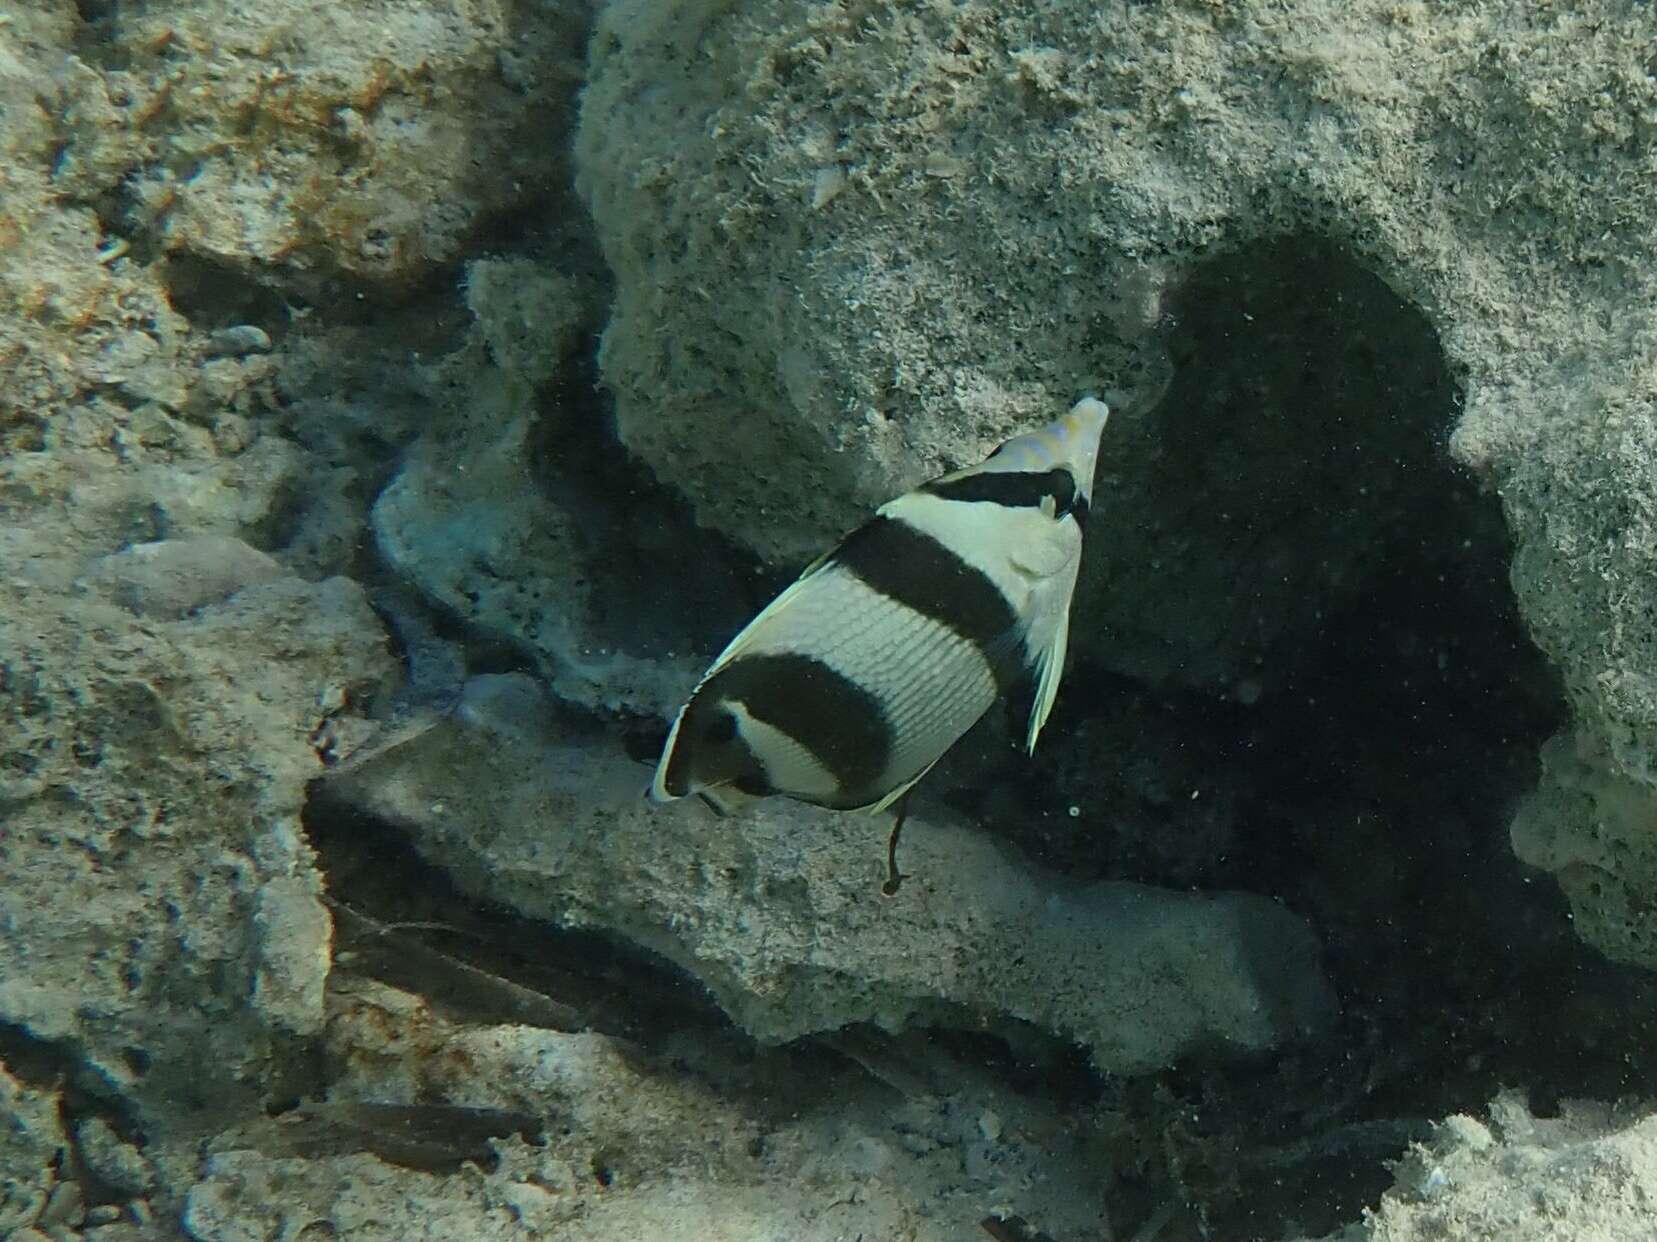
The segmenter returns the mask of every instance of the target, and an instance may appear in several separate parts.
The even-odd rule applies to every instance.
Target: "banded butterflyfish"
[[[1054,703],[1063,669],[1074,589],[1107,405],[1086,397],[1055,422],[1008,440],[979,464],[939,477],[883,505],[872,518],[811,565],[731,641],[702,678],[671,727],[650,791],[657,801],[701,793],[717,803],[732,792],[756,798],[778,794],[830,808],[882,810],[899,801],[1002,695],[1026,685],[1034,701],[1025,727],[1025,747],[1032,751]]]

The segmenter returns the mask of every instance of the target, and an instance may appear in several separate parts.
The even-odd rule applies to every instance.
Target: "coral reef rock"
[[[810,1073],[801,1073],[806,1056],[759,1052],[713,1040],[679,1050],[697,1060],[702,1072],[686,1076],[681,1059],[595,1033],[561,1033],[519,1026],[460,1025],[435,1014],[418,998],[377,984],[360,984],[336,1000],[328,1044],[342,1071],[325,1104],[271,1121],[259,1119],[217,1137],[183,1213],[186,1230],[202,1242],[262,1236],[283,1226],[354,1238],[507,1238],[573,1232],[597,1242],[677,1237],[782,1238],[829,1242],[857,1235],[948,1242],[970,1235],[991,1208],[1018,1211],[1076,1238],[1100,1220],[1090,1187],[1099,1170],[1097,1153],[1039,1105],[956,1074],[938,1093],[906,1097],[852,1062],[817,1054]],[[496,1135],[478,1148],[463,1136],[479,1129]],[[439,1106],[412,1104],[416,1096],[446,1100]]]
[[[39,1221],[59,1185],[57,1171],[62,1168],[70,1144],[63,1130],[60,1112],[62,1101],[58,1092],[35,1089],[0,1067],[0,1172],[0,1236],[12,1238]]]
[[[428,4],[390,0],[363,14],[314,0],[273,8],[201,0],[103,9],[94,46],[105,63],[110,131],[74,133],[70,159],[103,168],[124,157],[132,226],[154,234],[167,251],[252,274],[274,270],[291,283],[335,277],[405,283],[459,257],[486,224],[523,207],[566,163],[558,144],[542,137],[557,129],[578,71],[583,7],[473,0]]]
[[[114,1092],[154,1123],[193,1111],[202,1120],[225,1115],[279,1086],[320,1026],[331,931],[298,817],[307,782],[348,746],[361,711],[390,688],[397,671],[361,588],[342,578],[315,584],[285,578],[251,585],[178,621],[136,616],[86,595],[65,595],[14,584],[0,606],[0,715],[7,722],[0,776],[5,831],[0,836],[0,1021],[36,1041],[71,1050],[101,1092]]]
[[[1367,1220],[1325,1240],[1329,1242],[1414,1242],[1450,1238],[1471,1242],[1550,1242],[1555,1239],[1594,1239],[1598,1242],[1639,1242],[1652,1236],[1657,1186],[1657,1116],[1589,1102],[1566,1103],[1558,1118],[1534,1117],[1521,1097],[1509,1092],[1495,1099],[1485,1120],[1463,1115],[1446,1118],[1429,1142],[1416,1146],[1395,1168],[1396,1183]]]
[[[612,446],[592,427],[578,425],[586,409],[544,411],[535,395],[565,376],[592,294],[578,282],[526,260],[482,260],[469,266],[466,303],[475,317],[463,346],[433,367],[440,412],[403,455],[397,475],[377,498],[370,518],[377,546],[386,563],[426,598],[489,640],[516,648],[536,664],[560,697],[592,708],[660,714],[673,710],[693,686],[722,627],[739,625],[728,578],[699,557],[679,559],[684,523],[637,479],[626,478]]]
[[[1141,1072],[1205,1050],[1255,1051],[1311,1033],[1334,1011],[1313,935],[1294,915],[1266,899],[1242,894],[1185,895],[1121,883],[1067,889],[957,824],[916,816],[905,830],[901,864],[914,875],[892,901],[879,896],[887,819],[825,812],[777,799],[740,818],[720,819],[696,803],[654,808],[641,797],[647,771],[609,748],[558,736],[547,699],[529,678],[504,675],[473,678],[454,716],[329,782],[332,795],[408,832],[418,848],[474,894],[548,921],[611,932],[665,957],[701,979],[744,1030],[772,1042],[868,1021],[896,1031],[917,1022],[977,1028],[1017,1019],[1083,1044],[1102,1069]]]
[[[1650,787],[1620,772],[1615,760],[1589,735],[1567,731],[1544,746],[1542,780],[1514,817],[1511,835],[1515,851],[1523,861],[1554,874],[1572,906],[1575,926],[1581,935],[1614,959],[1657,969],[1657,916],[1653,910],[1652,879],[1657,876],[1657,812]]]
[[[1657,639],[1649,586],[1657,567],[1657,199],[1649,136],[1657,106],[1645,11],[1609,0],[1572,6],[1364,4],[1078,6],[1059,0],[937,6],[872,15],[854,6],[775,0],[729,8],[693,0],[610,3],[594,34],[578,139],[579,176],[618,286],[602,357],[625,443],[693,501],[699,519],[782,563],[805,559],[887,497],[1062,407],[1081,389],[1122,390],[1128,407],[1107,434],[1096,531],[1078,603],[1077,648],[1135,675],[1226,688],[1272,672],[1272,657],[1347,598],[1389,547],[1454,557],[1456,536],[1429,518],[1432,470],[1449,456],[1501,496],[1515,542],[1512,582],[1528,626],[1562,674],[1580,726],[1650,813],[1657,802]],[[1611,911],[1583,922],[1612,954],[1634,954]],[[1650,888],[1651,873],[1628,856],[1609,892]],[[1634,914],[1652,938],[1652,907]]]
[[[1650,1093],[1643,975],[1625,963],[1657,968],[1657,176],[1650,12],[1625,0],[1432,6],[1409,0],[853,6],[833,0],[286,0],[9,0],[0,18],[0,1236],[11,1242],[543,1236],[959,1240],[1015,1215],[1055,1240],[1345,1232],[1340,1240],[1647,1238],[1657,1186],[1650,1105],[1569,1103],[1543,1118],[1496,1086],[1520,1082],[1539,1100]],[[888,822],[771,800],[730,817],[643,802],[645,737],[771,589],[886,499],[1061,409],[1086,390],[1114,404],[1076,611],[1063,743],[1006,779],[992,729],[955,752],[904,833],[900,893],[881,898]],[[1518,610],[1559,685],[1513,653],[1511,698],[1455,673],[1471,643],[1499,679],[1516,640],[1476,619]],[[1348,645],[1340,620],[1441,576],[1475,586],[1409,599],[1462,617],[1449,642],[1383,606]],[[1485,864],[1511,847],[1565,892]]]

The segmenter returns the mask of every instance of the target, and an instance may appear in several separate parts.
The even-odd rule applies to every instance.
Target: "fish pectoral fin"
[[[1035,686],[1026,735],[1026,752],[1033,754],[1037,740],[1055,702],[1063,672],[1068,644],[1069,614],[1067,607],[1059,616],[1051,639],[1036,656],[1032,669]]]
[[[1030,584],[1035,585],[1049,580],[1065,569],[1072,558],[1063,548],[1056,551],[1046,548],[1023,548],[1009,556],[1008,561],[1011,568]]]
[[[1044,582],[1055,578],[1079,559],[1079,544],[1076,540],[1073,526],[1061,525],[1048,519],[1039,530],[1007,550],[1008,563],[1015,572],[1032,584]]]

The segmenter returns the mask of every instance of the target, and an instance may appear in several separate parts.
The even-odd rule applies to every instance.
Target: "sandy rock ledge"
[[[1317,944],[1302,922],[1270,901],[1242,894],[1189,896],[1121,883],[1070,888],[1001,853],[989,840],[951,822],[915,820],[906,828],[901,865],[914,876],[892,901],[879,896],[887,819],[845,816],[778,801],[738,818],[719,819],[695,803],[655,809],[641,797],[647,771],[608,748],[558,736],[546,726],[551,707],[533,680],[509,675],[474,678],[456,715],[329,783],[329,795],[405,830],[418,849],[475,894],[546,921],[613,932],[680,965],[705,983],[740,1026],[764,1041],[780,1041],[867,1021],[895,1031],[927,1021],[972,1028],[1018,1019],[1084,1045],[1100,1069],[1140,1073],[1200,1050],[1260,1051],[1311,1033],[1331,1016],[1334,1003],[1317,962]]]

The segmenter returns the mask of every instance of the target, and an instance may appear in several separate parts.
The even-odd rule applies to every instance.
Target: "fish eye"
[[[714,744],[726,744],[735,740],[738,730],[738,723],[735,715],[727,710],[721,710],[709,720],[702,731],[703,739]]]

